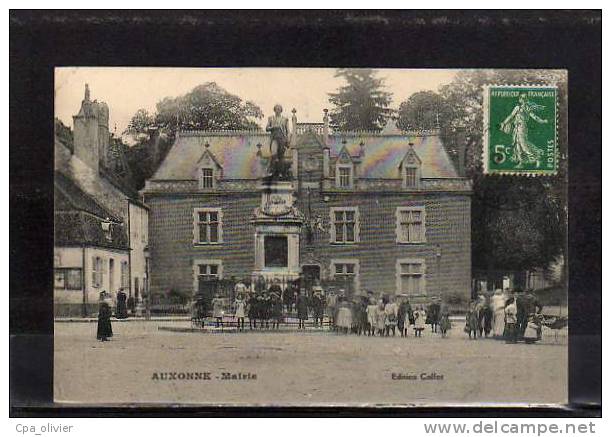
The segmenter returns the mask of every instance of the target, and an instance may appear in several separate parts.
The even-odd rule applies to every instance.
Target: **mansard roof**
[[[327,145],[333,158],[338,158],[343,147],[360,165],[359,178],[397,178],[399,166],[409,149],[409,143],[413,143],[414,150],[422,162],[421,173],[423,178],[452,178],[459,177],[445,150],[439,135],[434,132],[391,134],[368,132],[352,132],[348,133],[333,133],[328,136]],[[196,171],[197,164],[206,149],[205,144],[209,145],[208,149],[223,169],[223,178],[228,179],[257,179],[260,174],[261,160],[257,156],[259,144],[263,157],[269,155],[269,134],[261,131],[233,131],[219,132],[191,131],[180,132],[168,154],[152,178],[156,180],[191,180]],[[313,142],[312,133],[304,133],[298,137],[296,142],[298,149],[308,135]],[[318,141],[322,146],[322,137],[315,135]],[[361,156],[361,143],[363,143],[364,156]],[[292,151],[287,150],[287,159]]]
[[[327,143],[330,149],[331,156],[338,156],[342,148],[346,147],[352,157],[358,157],[361,152],[361,141],[364,145],[364,155],[360,159],[359,178],[396,178],[399,167],[409,149],[409,143],[413,143],[413,148],[422,163],[421,172],[423,178],[450,178],[459,177],[443,146],[441,139],[437,134],[427,133],[392,135],[377,134],[370,132],[355,132],[353,133],[336,133],[329,136]]]

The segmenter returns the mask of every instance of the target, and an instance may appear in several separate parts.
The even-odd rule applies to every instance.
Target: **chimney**
[[[328,109],[326,108],[324,109],[323,110],[324,114],[323,119],[323,142],[325,146],[326,146],[328,142],[329,130],[329,124]]]
[[[330,149],[326,144],[323,148],[323,175],[324,179],[329,177],[330,163]]]
[[[100,149],[100,134],[101,130],[99,124],[98,117],[97,104],[90,101],[90,92],[89,87],[86,83],[85,88],[84,97],[78,114],[73,116],[74,155],[97,173],[99,171]]]

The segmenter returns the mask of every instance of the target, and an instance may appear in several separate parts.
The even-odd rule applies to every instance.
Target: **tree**
[[[198,86],[185,95],[177,97],[167,97],[156,103],[156,114],[150,114],[146,109],[139,109],[133,116],[124,133],[131,135],[136,138],[143,134],[148,135],[150,128],[161,129],[172,139],[178,130],[185,129],[210,130],[245,130],[260,129],[256,121],[264,116],[261,110],[255,103],[248,101],[244,102],[241,98],[228,92],[212,81]]]
[[[144,109],[139,109],[132,118],[125,133],[137,139],[138,143],[130,148],[126,155],[132,171],[136,186],[140,188],[144,185],[144,181],[152,176],[163,159],[173,142],[177,131],[186,129],[209,130],[245,130],[260,129],[255,120],[263,118],[262,110],[255,104],[248,101],[244,102],[241,98],[228,92],[212,81],[198,86],[185,95],[177,97],[167,97],[156,103],[156,114],[151,114]],[[156,133],[151,137],[152,132]]]
[[[432,91],[421,91],[413,94],[399,105],[397,125],[400,129],[406,130],[415,129],[430,129],[447,126],[447,122],[451,116],[450,110],[447,105],[443,97],[439,94]]]
[[[547,268],[561,256],[566,260],[565,248],[567,217],[566,193],[567,169],[566,158],[559,161],[558,175],[544,178],[534,177],[483,175],[482,160],[483,112],[482,85],[496,83],[557,85],[560,105],[558,145],[561,158],[566,156],[567,121],[565,112],[567,89],[566,75],[563,71],[520,70],[460,71],[451,83],[441,88],[440,93],[450,111],[446,122],[450,128],[463,128],[466,134],[467,150],[467,171],[473,182],[472,219],[472,257],[473,269],[488,271],[488,279],[494,279],[493,271],[516,271],[537,268]]]
[[[155,120],[154,116],[149,113],[146,109],[138,109],[134,115],[131,119],[124,133],[131,136],[136,139],[141,135],[147,135],[150,128],[155,124]]]
[[[241,98],[228,92],[212,81],[198,86],[186,95],[175,98],[167,97],[156,104],[157,112],[155,118],[155,122],[159,127],[163,128],[172,135],[179,129],[218,130],[245,130],[260,129],[255,120],[263,118],[262,110],[255,104],[249,101],[243,102]]]
[[[376,71],[372,69],[338,69],[334,77],[342,77],[348,83],[338,88],[337,93],[329,93],[329,102],[335,106],[330,112],[330,124],[333,128],[344,131],[367,130],[380,131],[393,112],[389,107],[392,94],[383,90],[383,79],[376,77]]]

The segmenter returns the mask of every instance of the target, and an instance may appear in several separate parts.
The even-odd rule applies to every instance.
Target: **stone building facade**
[[[173,289],[188,293],[198,291],[201,281],[218,278],[251,278],[259,275],[269,278],[293,279],[300,274],[325,280],[344,279],[356,291],[370,290],[390,294],[405,293],[417,299],[452,293],[469,297],[471,272],[470,224],[471,182],[459,176],[447,155],[437,131],[419,132],[401,132],[390,122],[382,132],[330,132],[326,112],[323,123],[298,124],[294,110],[289,147],[285,158],[293,176],[284,182],[266,180],[270,137],[261,131],[229,132],[181,131],[165,159],[143,190],[144,200],[150,207],[151,290],[155,293]]]

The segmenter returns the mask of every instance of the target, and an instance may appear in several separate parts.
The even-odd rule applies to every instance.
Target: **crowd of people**
[[[325,323],[330,329],[339,333],[384,337],[393,336],[407,337],[411,335],[420,337],[428,324],[432,333],[440,333],[444,338],[452,327],[448,306],[436,297],[427,304],[411,305],[407,295],[394,296],[368,291],[350,296],[342,289],[335,291],[325,291],[319,283],[314,283],[307,293],[297,282],[288,284],[283,288],[278,280],[274,280],[267,288],[263,280],[258,280],[250,288],[239,280],[235,287],[235,299],[229,303],[226,297],[216,294],[210,304],[215,327],[222,327],[226,324],[236,325],[239,331],[245,331],[248,318],[248,330],[267,329],[278,330],[281,324],[295,323],[298,329],[304,330],[309,320],[314,328],[322,328]],[[194,305],[195,319],[204,320],[208,312],[201,300]]]
[[[192,320],[200,319],[202,325],[211,312],[216,327],[222,328],[227,322],[237,326],[238,331],[244,331],[247,318],[249,330],[278,330],[281,324],[296,323],[298,329],[303,330],[310,319],[314,328],[322,328],[325,321],[329,329],[338,333],[383,337],[395,336],[406,337],[421,337],[429,324],[431,333],[446,337],[452,328],[449,307],[442,299],[435,297],[426,304],[419,302],[412,305],[407,295],[388,295],[368,290],[360,294],[349,294],[342,290],[326,292],[320,284],[316,283],[306,292],[297,281],[282,287],[279,280],[274,280],[269,286],[261,279],[250,286],[239,280],[235,286],[235,299],[228,303],[227,298],[216,294],[210,304],[211,308],[206,308],[201,297],[194,302]],[[542,312],[543,307],[531,291],[497,289],[494,293],[481,293],[469,304],[465,319],[464,331],[470,339],[487,338],[505,339],[507,343],[515,343],[520,340],[531,343],[541,339],[543,317]],[[100,293],[97,338],[102,342],[113,336],[111,322],[113,303],[110,295],[104,291]],[[116,318],[127,318],[126,295],[121,289],[117,294],[114,314]]]
[[[509,343],[515,343],[519,340],[523,340],[528,343],[532,343],[541,339],[543,317],[542,312],[543,307],[531,290],[526,292],[520,289],[512,290],[508,289],[504,290],[498,289],[493,293],[481,294],[470,303],[466,316],[465,332],[474,340],[484,337],[491,337],[499,339],[504,339]]]

